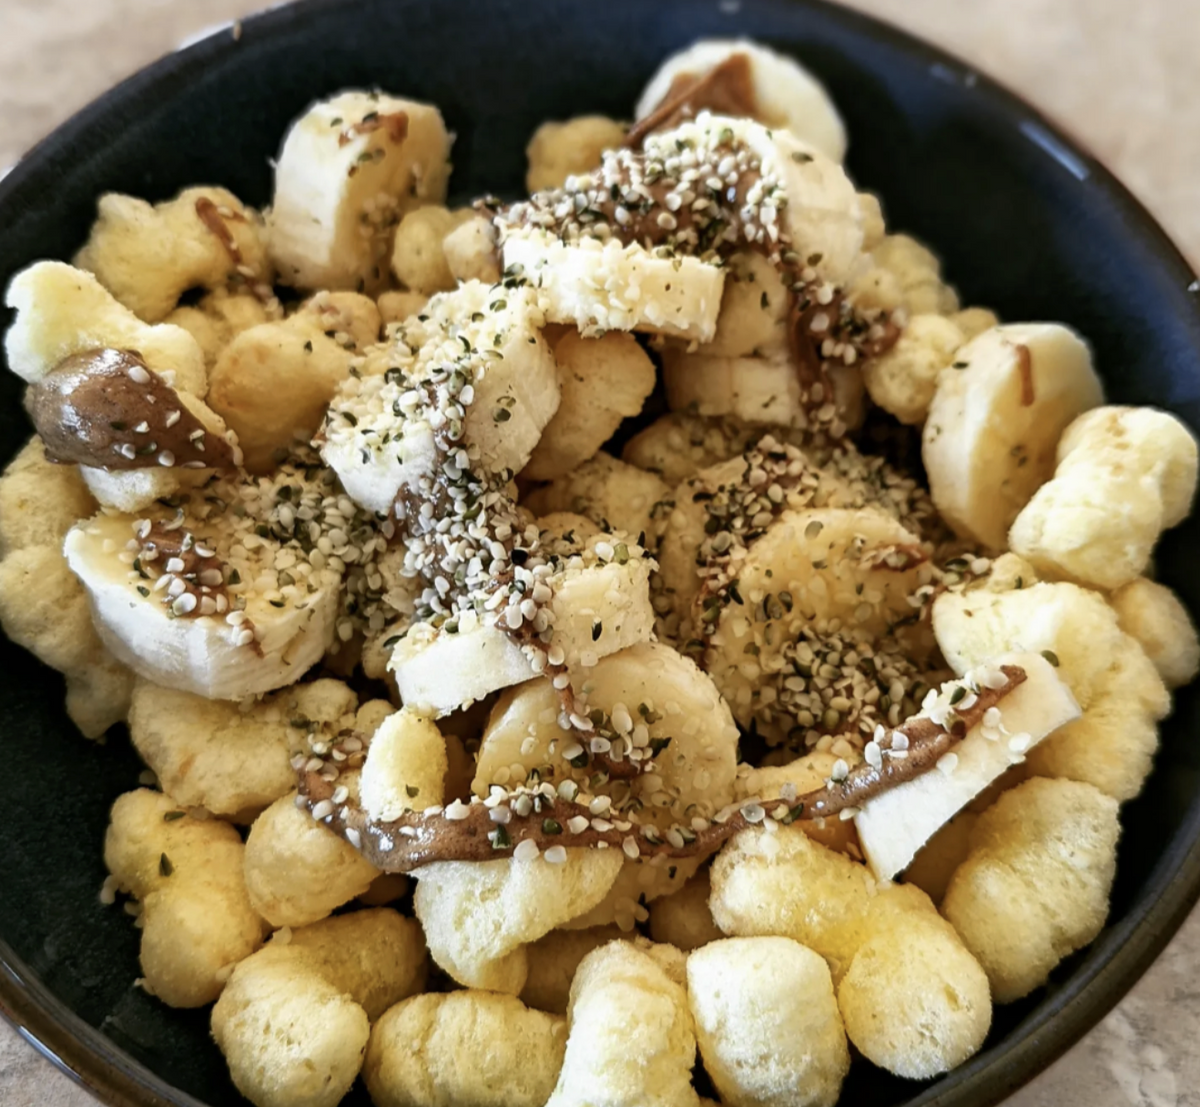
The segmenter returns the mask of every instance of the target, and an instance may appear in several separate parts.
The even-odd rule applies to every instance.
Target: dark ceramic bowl
[[[1090,338],[1112,400],[1166,407],[1200,430],[1200,283],[1151,218],[1105,170],[1025,104],[953,59],[877,22],[823,3],[780,0],[437,0],[310,0],[254,18],[167,58],[104,96],[42,143],[0,185],[0,284],[37,257],[68,258],[86,235],[99,193],[116,189],[158,201],[193,183],[222,183],[254,205],[270,199],[270,159],[288,124],[310,101],[346,86],[376,86],[435,102],[456,132],[454,187],[460,197],[521,189],[526,139],[541,121],[591,111],[623,117],[662,57],[701,36],[749,35],[796,55],[828,85],[852,135],[849,169],[861,186],[883,194],[890,226],[914,233],[938,249],[965,302],[992,305],[1005,319],[1062,319]],[[0,749],[6,782],[0,833],[0,1008],[50,1057],[112,1104],[225,1105],[239,1101],[207,1032],[208,1013],[170,1010],[136,990],[138,933],[119,909],[100,908],[101,843],[112,800],[137,783],[139,765],[124,735],[115,732],[103,748],[80,739],[64,716],[62,680],[12,644],[0,640]],[[1200,707],[1195,689],[1181,693],[1145,793],[1127,808],[1109,926],[1089,949],[1060,966],[1050,985],[1022,1003],[998,1009],[986,1049],[966,1065],[931,1085],[902,1082],[859,1063],[844,1088],[845,1103],[988,1105],[1013,1091],[1075,1042],[1121,997],[1167,942],[1200,892]],[[1200,577],[1192,570],[1200,519],[1168,535],[1157,558],[1161,576],[1200,611]],[[27,436],[16,377],[0,373],[0,455],[7,461]],[[361,1088],[347,1102],[368,1102]]]

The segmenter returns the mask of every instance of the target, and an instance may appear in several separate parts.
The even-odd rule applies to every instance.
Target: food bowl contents
[[[125,896],[141,930],[141,987],[173,1007],[205,1007],[235,1086],[258,1107],[335,1106],[361,1076],[376,1105],[637,1105],[834,1105],[852,1063],[923,1081],[958,1067],[985,1045],[994,1007],[1034,992],[1105,924],[1123,803],[1141,791],[1174,690],[1196,677],[1200,643],[1182,602],[1152,576],[1156,541],[1190,513],[1198,475],[1195,437],[1169,412],[1108,404],[1085,337],[1056,322],[1002,322],[985,307],[963,307],[929,247],[895,230],[843,169],[847,133],[825,89],[795,61],[752,42],[704,41],[663,62],[627,122],[596,116],[544,123],[529,141],[528,197],[447,208],[452,139],[435,104],[351,89],[308,107],[283,138],[271,207],[260,213],[214,184],[160,202],[109,193],[74,263],[38,261],[9,285],[8,367],[23,378],[35,435],[0,478],[0,619],[7,634],[65,676],[68,713],[87,738],[123,721],[150,775],[112,808],[102,902]]]

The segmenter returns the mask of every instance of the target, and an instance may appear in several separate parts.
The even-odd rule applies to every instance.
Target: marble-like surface
[[[1081,139],[1147,204],[1194,263],[1200,263],[1200,71],[1193,60],[1200,42],[1200,0],[895,0],[852,0],[852,6],[880,15],[946,47],[1018,90]],[[257,0],[0,0],[0,167],[13,163],[31,144],[105,88],[198,31],[263,7]],[[1200,1107],[1200,990],[1194,980],[1200,965],[1200,914],[1198,910],[1149,972],[1113,1013],[1073,1050],[1008,1102],[1012,1107]],[[4,1107],[87,1107],[93,1099],[43,1060],[6,1025],[0,1022],[0,1104]]]

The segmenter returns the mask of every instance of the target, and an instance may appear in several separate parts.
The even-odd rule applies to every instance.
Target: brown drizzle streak
[[[359,122],[351,125],[338,135],[338,144],[340,148],[349,144],[355,137],[372,133],[380,128],[384,128],[390,141],[397,145],[403,143],[408,136],[409,120],[408,114],[403,111],[388,113],[370,113]]]
[[[1026,407],[1031,406],[1035,401],[1035,394],[1031,352],[1025,344],[1016,344],[1017,363],[1021,389],[1021,404]]]
[[[640,147],[645,137],[655,131],[671,129],[703,110],[708,110],[716,114],[759,119],[759,108],[754,89],[749,55],[736,52],[701,76],[682,74],[674,79],[663,101],[644,118],[636,122],[627,135],[624,145],[635,149]]]
[[[595,830],[589,808],[560,798],[532,797],[534,808],[527,817],[513,813],[503,828],[509,843],[497,849],[489,835],[498,829],[485,805],[473,802],[462,820],[414,812],[385,823],[375,822],[358,804],[337,806],[321,822],[357,846],[368,862],[384,872],[405,873],[437,861],[483,861],[508,857],[519,842],[531,839],[542,849],[555,845],[575,847],[619,846],[632,837],[643,860],[659,856],[681,858],[708,855],[736,833],[760,824],[762,819],[750,820],[745,813],[758,805],[769,818],[781,805],[788,810],[781,820],[787,823],[828,818],[861,805],[890,788],[930,771],[941,757],[982,721],[983,715],[1028,678],[1018,666],[1002,666],[1007,683],[998,689],[981,688],[970,708],[956,711],[949,729],[919,715],[889,732],[879,744],[885,756],[879,770],[864,762],[856,766],[845,779],[791,800],[747,800],[717,815],[711,825],[681,847],[644,836],[636,822],[630,830]],[[299,771],[299,791],[310,811],[333,794],[333,785],[315,773]],[[589,827],[576,835],[566,831],[566,822],[575,815],[589,818]],[[908,741],[906,757],[890,756],[897,733]],[[620,813],[604,814],[606,824],[621,821]],[[548,832],[544,822],[551,818],[562,832]]]
[[[161,467],[234,470],[238,460],[231,445],[221,436],[212,434],[181,402],[179,394],[145,363],[136,351],[99,348],[81,351],[66,358],[27,391],[26,405],[51,461],[80,464],[116,472]]]
[[[217,206],[210,198],[202,196],[195,201],[196,214],[209,230],[215,235],[230,257],[235,266],[243,264],[243,258],[236,239]]]

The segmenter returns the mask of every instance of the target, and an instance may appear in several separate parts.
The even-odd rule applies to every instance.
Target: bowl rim
[[[1121,999],[1160,954],[1200,898],[1200,815],[1198,811],[1182,828],[1145,878],[1148,891],[1123,919],[1105,930],[1090,948],[1104,951],[1082,963],[1050,999],[1018,1024],[1007,1041],[951,1071],[906,1104],[915,1107],[992,1107],[1042,1072],[1093,1028]],[[1013,124],[1019,134],[1119,210],[1133,238],[1139,239],[1167,273],[1172,271],[1200,306],[1200,282],[1192,265],[1149,211],[1112,172],[1065,129],[1004,84],[945,50],[884,19],[826,0],[786,0],[791,7],[812,9],[856,34],[880,42],[925,65],[931,77],[968,90]],[[203,1102],[169,1084],[61,1002],[0,938],[0,1014],[25,1041],[104,1104],[114,1107],[208,1107]],[[293,0],[205,30],[103,93],[29,149],[0,180],[0,212],[13,202],[28,177],[47,163],[65,162],[73,145],[125,101],[134,100],[168,78],[179,81],[235,48],[246,31],[267,37],[298,28],[333,9],[345,10],[345,0]]]

